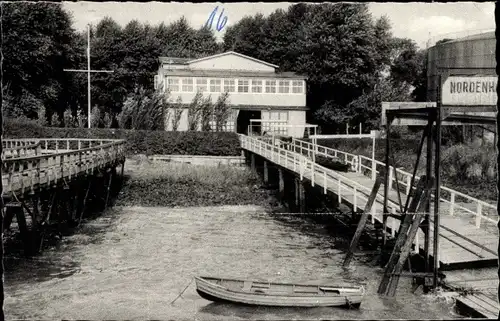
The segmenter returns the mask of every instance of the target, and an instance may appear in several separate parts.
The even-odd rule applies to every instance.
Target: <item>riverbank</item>
[[[159,161],[151,161],[144,157],[143,158],[126,160],[125,183],[115,204],[117,206],[169,206],[176,207],[199,206],[234,205],[245,205],[249,204],[262,206],[268,208],[270,204],[274,206],[279,206],[270,192],[264,189],[261,181],[257,174],[247,169],[243,170],[241,168],[228,165],[213,166],[205,165],[193,165],[182,163],[167,163]]]

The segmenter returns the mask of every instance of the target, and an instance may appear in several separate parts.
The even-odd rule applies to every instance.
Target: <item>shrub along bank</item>
[[[238,136],[234,133],[228,132],[198,132],[194,131],[180,132],[155,131],[141,130],[108,129],[100,128],[69,128],[43,127],[31,121],[5,120],[4,125],[4,138],[84,138],[107,139],[125,139],[127,142],[127,152],[129,155],[140,154],[152,155],[156,154],[165,155],[196,155],[219,156],[237,156],[241,154]]]
[[[127,182],[120,193],[115,205],[122,206],[157,206],[166,207],[177,206],[181,207],[190,206],[252,205],[268,207],[273,202],[273,198],[269,191],[263,189],[261,181],[257,174],[248,169],[222,165],[217,167],[209,166],[197,166],[188,164],[172,163],[158,163],[145,161],[141,163],[131,163],[126,166],[126,172]]]

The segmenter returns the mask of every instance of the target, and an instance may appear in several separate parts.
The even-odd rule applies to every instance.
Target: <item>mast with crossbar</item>
[[[115,71],[109,70],[91,70],[90,65],[90,25],[87,25],[87,68],[86,70],[76,69],[63,69],[64,71],[73,72],[86,72],[87,74],[88,97],[88,128],[91,128],[91,87],[90,74],[93,73],[112,73]]]

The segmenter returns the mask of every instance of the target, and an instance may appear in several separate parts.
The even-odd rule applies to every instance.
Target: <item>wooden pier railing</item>
[[[381,169],[385,168],[385,163],[360,155],[356,155],[339,150],[319,145],[317,145],[297,139],[292,139],[291,148],[295,151],[310,157],[313,153],[327,157],[343,159],[347,163],[351,164],[353,170],[369,177],[374,181]],[[476,228],[480,228],[483,222],[487,222],[497,224],[497,220],[493,219],[484,213],[490,214],[497,213],[497,206],[478,199],[444,186],[441,186],[442,196],[440,201],[447,205],[448,214],[452,216],[466,213],[474,216]],[[391,165],[389,175],[389,190],[396,190],[396,174],[400,189],[403,189],[403,194],[407,196],[410,192],[412,174],[392,166]],[[415,180],[418,181],[420,177],[416,175]]]
[[[38,189],[58,183],[62,180],[70,180],[74,177],[81,174],[90,174],[98,169],[123,160],[125,156],[125,140],[117,140],[77,139],[72,138],[68,139],[44,139],[6,140],[4,145],[22,147],[26,149],[32,148],[36,143],[38,154],[19,157],[5,157],[2,166],[2,177],[4,196],[21,195],[27,192],[33,192]]]

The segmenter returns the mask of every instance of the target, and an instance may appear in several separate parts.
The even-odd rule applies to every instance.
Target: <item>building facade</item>
[[[276,73],[278,66],[231,51],[220,54],[199,59],[164,57],[159,57],[160,65],[158,73],[155,77],[155,88],[169,92],[169,102],[180,101],[182,106],[178,130],[182,131],[188,129],[188,107],[198,91],[202,93],[203,98],[210,97],[214,104],[220,95],[227,92],[231,114],[224,130],[246,133],[251,119],[259,119],[265,121],[278,121],[283,124],[292,125],[304,125],[306,121],[306,77],[289,72]],[[304,130],[297,127],[291,127],[286,130],[287,135],[296,136],[301,136]],[[166,125],[167,130],[172,130],[173,110],[170,110],[170,116]],[[265,130],[267,122],[262,122],[261,130]],[[210,125],[215,126],[213,120]]]

